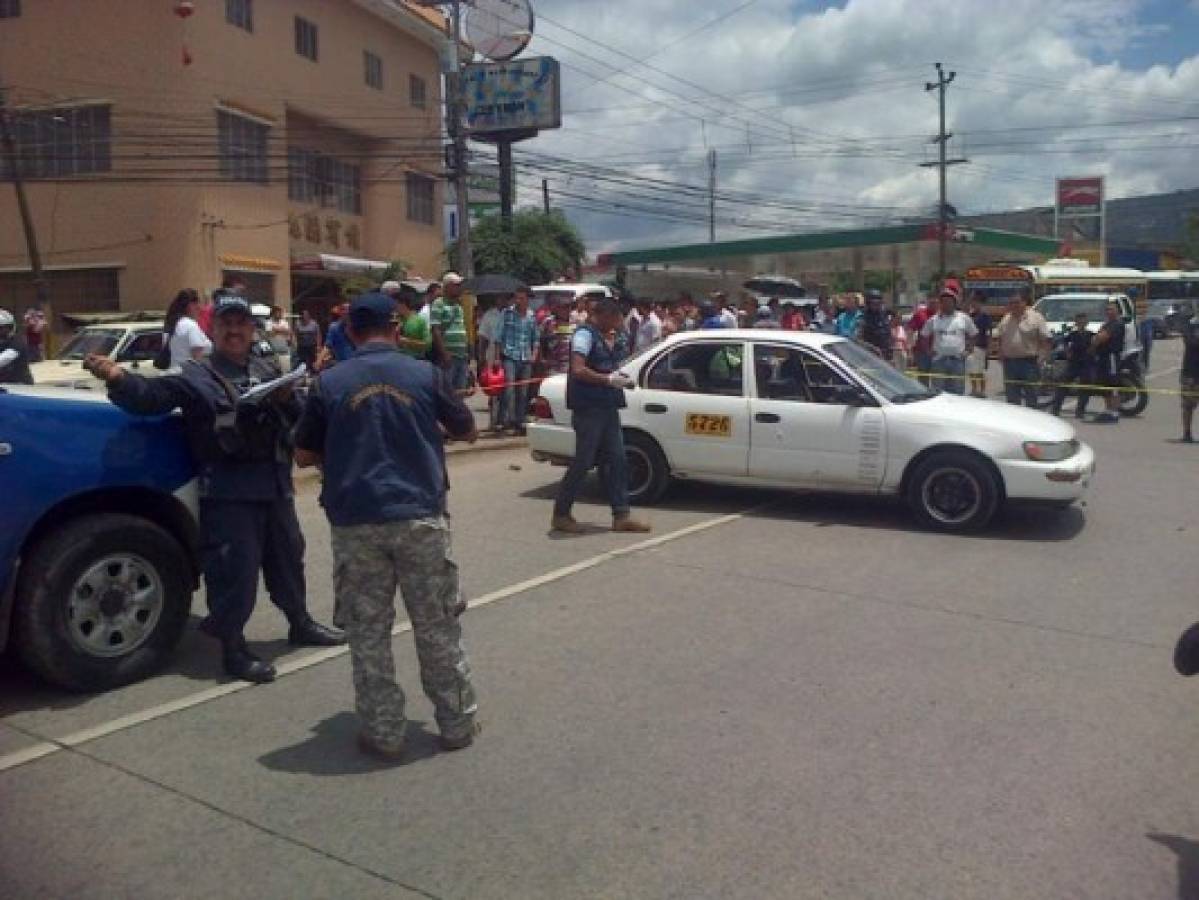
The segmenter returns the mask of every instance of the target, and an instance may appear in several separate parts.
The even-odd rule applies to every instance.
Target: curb
[[[475,444],[468,444],[460,442],[448,443],[445,447],[446,457],[502,450],[528,448],[528,437],[515,437],[489,438],[481,437]],[[293,468],[293,480],[297,482],[312,480],[319,480],[322,471],[316,467],[303,469]]]

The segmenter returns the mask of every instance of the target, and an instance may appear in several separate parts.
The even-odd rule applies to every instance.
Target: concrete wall
[[[112,103],[112,174],[27,185],[45,266],[119,264],[122,308],[160,308],[183,285],[208,291],[220,283],[223,256],[255,261],[259,270],[276,273],[277,299],[290,299],[289,257],[315,251],[378,259],[407,258],[424,274],[440,271],[443,246],[439,185],[433,225],[408,222],[403,176],[410,169],[437,173],[441,168],[439,40],[428,22],[412,26],[418,37],[372,13],[366,0],[256,0],[253,34],[226,22],[224,2],[199,0],[190,19],[178,19],[169,0],[40,0],[22,4],[22,17],[0,20],[0,79],[8,88],[8,104],[14,108],[101,101]],[[316,149],[336,150],[363,164],[363,216],[356,217],[333,208],[299,208],[287,198],[287,146],[294,141]],[[216,109],[221,106],[242,111],[271,125],[269,185],[230,183],[219,178]],[[307,212],[343,220],[342,230],[357,222],[361,235],[360,249],[290,238],[287,216]],[[0,184],[0,270],[28,267],[20,224],[11,188]],[[294,18],[298,14],[318,24],[320,53],[315,63],[294,53]],[[364,84],[364,49],[383,58],[384,90]],[[427,106],[422,111],[409,104],[409,74],[419,74],[427,83]],[[185,43],[193,61],[181,63]]]

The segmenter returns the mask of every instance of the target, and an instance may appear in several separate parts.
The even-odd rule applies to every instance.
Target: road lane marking
[[[242,681],[221,684],[69,734],[61,738],[49,739],[10,723],[9,727],[40,742],[31,746],[0,757],[0,773],[56,753],[88,743],[245,690],[268,687]],[[633,555],[699,533],[738,521],[771,505],[769,501],[741,511],[699,522],[673,531],[605,552],[479,596],[468,603],[468,609],[489,605],[565,579],[623,557]],[[282,678],[346,655],[349,647],[344,645],[318,651],[276,664],[277,678]],[[402,622],[391,629],[393,637],[411,631],[411,622]]]

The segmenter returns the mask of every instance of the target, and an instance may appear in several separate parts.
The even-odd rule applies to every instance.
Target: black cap
[[[370,292],[358,295],[352,300],[349,310],[349,319],[351,327],[357,330],[367,330],[385,327],[390,324],[395,308],[395,301],[391,296],[378,292]]]
[[[878,289],[869,289],[864,296],[867,301],[882,301],[883,297],[882,292]]]
[[[217,317],[236,312],[247,316],[251,316],[251,308],[249,303],[243,296],[230,292],[222,292],[215,297],[213,314]]]

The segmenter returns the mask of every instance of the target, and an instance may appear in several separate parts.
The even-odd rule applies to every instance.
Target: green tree
[[[523,210],[514,213],[511,231],[505,231],[499,215],[485,217],[473,227],[471,233],[472,254],[475,274],[509,274],[529,284],[547,283],[571,268],[579,268],[585,253],[585,246],[577,231],[561,212],[554,211],[548,214],[537,210]],[[456,269],[460,267],[457,241],[446,250],[450,267]]]

